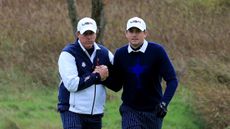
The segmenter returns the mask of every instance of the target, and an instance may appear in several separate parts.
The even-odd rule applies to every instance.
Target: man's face
[[[89,49],[92,48],[94,41],[95,43],[96,37],[96,33],[95,33],[92,31],[88,30],[86,31],[82,34],[81,35],[78,31],[77,35],[80,41],[84,47],[85,49]]]
[[[144,40],[145,39],[147,35],[146,31],[142,31],[139,29],[135,27],[134,27],[130,28],[130,29],[126,31],[126,37],[128,40],[130,44],[133,48],[137,48],[141,45],[143,44]]]

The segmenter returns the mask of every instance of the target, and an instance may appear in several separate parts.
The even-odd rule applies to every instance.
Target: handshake
[[[96,66],[93,72],[94,73],[99,73],[101,80],[102,81],[106,80],[109,75],[108,67],[105,65],[98,65],[100,66]]]

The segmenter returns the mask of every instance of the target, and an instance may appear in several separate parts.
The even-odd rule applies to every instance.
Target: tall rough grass
[[[148,40],[157,42],[163,45],[167,50],[176,68],[181,83],[191,88],[191,92],[194,92],[196,100],[194,103],[197,110],[207,123],[207,128],[223,129],[229,127],[230,115],[229,107],[230,105],[230,94],[229,90],[230,86],[230,42],[229,44],[230,36],[230,4],[228,0],[167,0],[163,1],[159,0],[143,0],[145,1],[134,0],[130,1],[118,0],[106,2],[105,13],[107,19],[105,31],[104,42],[105,46],[110,48],[113,52],[119,47],[127,43],[124,35],[126,21],[133,16],[137,16],[141,17],[146,21],[148,30]],[[58,82],[57,75],[57,61],[60,51],[67,42],[72,42],[74,38],[68,16],[66,0],[32,0],[18,0],[14,1],[10,0],[0,0],[0,67],[6,71],[10,70],[14,67],[21,70],[26,75],[32,77],[34,81],[52,87],[56,87]],[[91,6],[90,0],[77,0],[77,10],[80,17],[90,16]]]

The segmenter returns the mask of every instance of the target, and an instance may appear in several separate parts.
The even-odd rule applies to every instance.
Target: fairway
[[[19,77],[25,82],[18,82],[19,86],[23,84],[28,83],[24,88],[15,88],[14,84],[10,82],[4,82],[9,87],[5,87],[2,82],[0,85],[0,129],[62,129],[61,121],[59,114],[56,110],[57,98],[57,89],[46,88],[37,84],[30,86],[28,85],[31,83],[29,79],[26,79],[22,76]],[[202,129],[200,121],[193,112],[192,106],[192,102],[191,93],[185,88],[180,85],[176,94],[169,107],[167,116],[165,118],[163,129]],[[121,118],[118,110],[121,102],[120,97],[120,92],[116,93],[109,90],[107,90],[108,95],[106,104],[105,109],[105,113],[103,119],[103,129],[121,129]]]

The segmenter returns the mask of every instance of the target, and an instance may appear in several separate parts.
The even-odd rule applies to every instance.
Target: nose
[[[136,37],[138,33],[136,32],[132,32],[131,35],[132,37]]]

